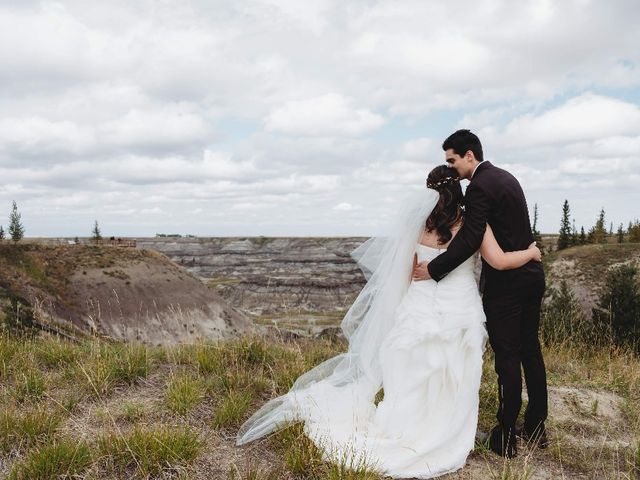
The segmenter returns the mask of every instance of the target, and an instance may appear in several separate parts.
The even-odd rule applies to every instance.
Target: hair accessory
[[[452,184],[460,181],[458,177],[446,177],[442,179],[441,179],[436,182],[429,182],[429,180],[426,181],[426,184],[427,188],[435,189],[440,186]]]

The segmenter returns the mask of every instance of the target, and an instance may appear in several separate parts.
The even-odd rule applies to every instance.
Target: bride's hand
[[[531,259],[534,261],[541,262],[542,260],[542,255],[540,249],[536,246],[536,242],[534,241],[529,245],[528,250],[530,251],[531,255]]]
[[[427,280],[431,279],[428,269],[428,262],[424,261],[417,264],[417,258],[414,259],[414,264],[412,272],[412,281],[420,281]]]

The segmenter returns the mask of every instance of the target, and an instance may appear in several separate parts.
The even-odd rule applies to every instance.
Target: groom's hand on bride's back
[[[431,279],[428,269],[428,262],[425,261],[418,263],[414,257],[414,262],[412,272],[412,281],[420,281],[427,280]]]

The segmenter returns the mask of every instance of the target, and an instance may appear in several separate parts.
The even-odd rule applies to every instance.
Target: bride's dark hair
[[[451,228],[462,219],[463,211],[464,199],[458,176],[456,170],[445,165],[439,165],[429,172],[426,183],[428,188],[431,188],[439,192],[440,196],[438,202],[430,215],[426,221],[426,228],[427,232],[431,232],[436,229],[439,244],[444,244],[450,241],[452,237]]]

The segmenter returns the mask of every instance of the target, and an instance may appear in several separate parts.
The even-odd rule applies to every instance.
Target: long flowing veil
[[[348,387],[364,408],[373,408],[375,395],[382,386],[382,371],[379,359],[379,346],[393,325],[394,313],[410,283],[413,254],[426,220],[437,203],[439,195],[435,190],[428,189],[409,195],[402,203],[387,230],[386,235],[368,240],[351,253],[364,273],[368,281],[341,322],[341,328],[348,341],[348,351],[323,362],[302,375],[296,380],[288,393],[267,402],[242,425],[237,433],[236,444],[241,445],[257,439],[284,427],[288,422],[305,419],[298,400],[308,391],[324,383],[332,387]]]

